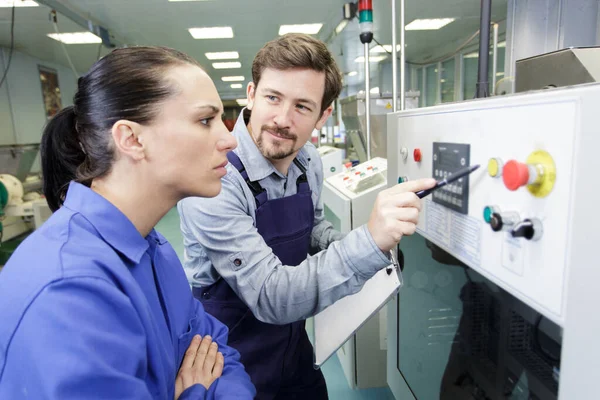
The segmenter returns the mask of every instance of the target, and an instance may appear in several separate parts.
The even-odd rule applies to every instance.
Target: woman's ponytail
[[[78,167],[84,162],[86,156],[79,141],[76,126],[76,117],[73,106],[68,106],[55,115],[46,126],[42,136],[40,152],[43,177],[43,191],[51,211],[56,211],[63,203],[70,182],[76,179]]]

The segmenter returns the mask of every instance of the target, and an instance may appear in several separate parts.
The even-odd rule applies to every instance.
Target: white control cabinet
[[[343,171],[344,150],[329,146],[319,146],[317,150],[321,158],[323,166],[324,179],[328,178]]]
[[[409,179],[429,177],[440,178],[466,165],[481,164],[481,168],[464,181],[448,187],[423,200],[423,210],[418,226],[418,233],[556,324],[563,329],[559,392],[559,399],[597,399],[596,383],[600,374],[600,348],[595,344],[600,327],[596,304],[600,293],[600,263],[597,250],[600,242],[598,207],[597,173],[600,169],[600,85],[592,84],[574,88],[558,89],[458,103],[396,113],[388,115],[388,182],[395,183],[400,176]],[[392,389],[398,379],[397,357],[403,357],[394,353],[388,359],[388,380]],[[394,322],[390,321],[388,333],[396,332]]]
[[[367,223],[378,193],[387,187],[386,173],[387,169],[387,161],[382,158],[375,158],[331,177],[326,180],[323,189],[323,197],[326,219],[330,221],[336,229],[344,233]],[[350,387],[356,389],[386,386],[386,310],[385,308],[367,322],[338,350],[337,354]]]

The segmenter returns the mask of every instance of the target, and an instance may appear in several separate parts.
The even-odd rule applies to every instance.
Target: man
[[[363,284],[379,270],[389,265],[388,251],[396,245],[402,235],[414,233],[421,203],[413,192],[433,186],[434,180],[415,181],[386,190],[378,197],[368,224],[353,231],[344,237],[324,220],[321,194],[323,175],[322,164],[315,147],[308,141],[314,129],[320,129],[332,112],[332,103],[341,91],[341,74],[325,44],[306,35],[288,34],[266,44],[255,57],[252,68],[253,81],[247,87],[248,105],[236,123],[233,133],[239,144],[236,150],[228,154],[229,163],[221,194],[212,199],[188,198],[178,204],[185,247],[185,267],[196,297],[201,300],[206,310],[226,324],[230,330],[229,343],[240,352],[241,358],[257,389],[257,399],[327,399],[327,391],[322,372],[313,369],[313,350],[304,328],[304,320],[345,296],[359,291]]]

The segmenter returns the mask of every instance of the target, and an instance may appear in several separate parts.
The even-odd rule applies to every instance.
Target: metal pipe
[[[400,110],[405,110],[405,95],[406,91],[405,72],[406,67],[405,54],[405,50],[406,46],[405,41],[405,0],[401,0],[400,3],[400,61]],[[395,38],[395,31],[394,36]]]
[[[396,112],[398,108],[397,104],[398,102],[398,87],[397,76],[398,72],[397,53],[397,38],[396,15],[396,0],[391,0],[392,31],[392,92],[392,96],[393,112]]]
[[[11,95],[10,80],[7,74],[6,79],[4,84],[6,88],[7,97],[9,110],[10,110],[11,122],[13,133],[13,143],[19,143],[17,132],[17,127],[16,120],[17,122],[15,111],[13,104]],[[0,48],[0,54],[2,61],[2,74],[6,71],[8,61],[6,60],[5,51],[4,49]]]
[[[441,83],[442,77],[442,62],[438,62],[437,65],[437,86],[436,84],[437,89],[436,98],[436,103],[434,104],[441,104],[442,102],[442,81]]]
[[[496,77],[497,73],[498,39],[498,25],[496,22],[493,26],[493,53],[492,78],[491,96],[495,94],[495,90],[497,78]]]
[[[479,66],[478,70],[477,91],[476,97],[481,98],[489,96],[488,66],[489,62],[489,48],[490,36],[491,14],[491,0],[481,0],[480,34],[479,59],[478,58]]]
[[[96,35],[102,39],[104,46],[110,48],[121,45],[124,43],[116,37],[106,28],[93,22],[92,20],[83,16],[79,13],[73,10],[59,0],[35,0],[40,4],[44,5],[58,12],[80,26]]]
[[[364,43],[364,50],[365,54],[364,58],[365,68],[365,106],[366,128],[366,152],[367,160],[371,160],[371,126],[370,103],[370,64],[369,43]]]

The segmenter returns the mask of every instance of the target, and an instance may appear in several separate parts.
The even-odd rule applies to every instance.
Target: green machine
[[[39,174],[29,174],[39,152],[39,144],[27,144],[25,145],[6,145],[0,146],[0,268],[4,265],[15,249],[31,232],[39,227],[51,214],[46,201],[41,194],[42,184]]]

